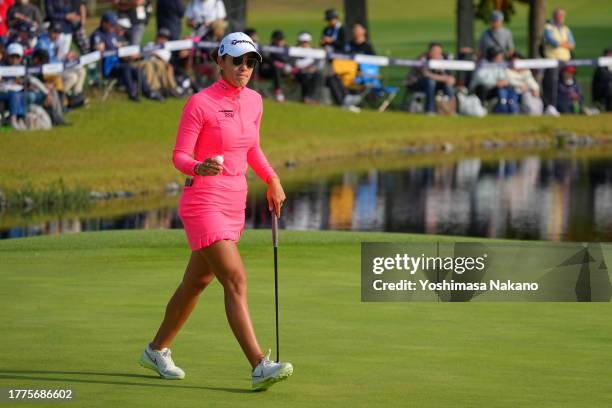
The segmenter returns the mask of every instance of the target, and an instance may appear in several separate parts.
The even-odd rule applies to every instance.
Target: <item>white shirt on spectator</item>
[[[191,0],[185,13],[185,17],[188,19],[194,20],[196,24],[203,24],[207,25],[216,20],[225,19],[227,16],[226,8],[222,0]]]
[[[523,94],[523,86],[527,85],[530,91],[539,93],[540,89],[539,85],[533,76],[530,70],[528,69],[517,70],[513,69],[508,69],[507,73],[509,82],[511,86],[515,88],[515,91],[519,94]]]
[[[69,36],[64,33],[60,33],[59,38],[55,41],[51,41],[52,46],[55,48],[56,58],[60,61],[66,61],[67,57],[71,47],[72,35]]]
[[[499,64],[484,64],[475,71],[472,77],[470,84],[470,90],[474,90],[477,86],[482,85],[488,89],[493,88],[497,85],[497,81],[502,80],[508,80],[507,68]]]

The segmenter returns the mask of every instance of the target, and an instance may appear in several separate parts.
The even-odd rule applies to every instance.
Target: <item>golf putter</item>
[[[277,261],[278,233],[278,219],[274,210],[272,207],[272,237],[274,249],[274,278],[275,300],[275,310],[276,332],[276,362],[279,363],[279,336],[278,313],[278,284]]]

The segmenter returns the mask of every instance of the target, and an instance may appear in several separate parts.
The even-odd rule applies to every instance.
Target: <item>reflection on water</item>
[[[579,241],[612,241],[612,160],[542,159],[538,157],[528,157],[521,159],[484,162],[479,159],[468,159],[449,164],[405,168],[400,170],[379,171],[375,169],[362,173],[348,171],[341,175],[310,180],[294,191],[289,190],[280,223],[283,228],[300,230],[309,229],[370,230],[490,237]],[[96,230],[135,228],[182,228],[175,208],[163,208],[110,219],[62,219],[36,225],[0,231],[0,238]],[[269,227],[271,222],[264,195],[249,195],[246,216],[246,228]]]

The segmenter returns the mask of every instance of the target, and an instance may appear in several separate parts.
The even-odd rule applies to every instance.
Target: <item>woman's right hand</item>
[[[223,168],[222,164],[211,158],[207,158],[196,167],[196,174],[202,176],[214,176],[222,173]]]

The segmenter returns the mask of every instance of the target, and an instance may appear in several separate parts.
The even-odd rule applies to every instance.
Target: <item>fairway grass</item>
[[[264,393],[250,393],[250,368],[229,328],[224,313],[222,288],[217,281],[205,290],[194,313],[172,346],[174,360],[188,373],[184,381],[164,381],[136,363],[147,341],[151,340],[161,320],[166,303],[180,281],[190,252],[182,230],[156,231],[112,231],[29,238],[0,241],[0,299],[3,354],[0,365],[0,387],[25,388],[74,388],[74,407],[327,407],[413,406],[418,407],[610,407],[611,400],[612,310],[610,303],[360,303],[360,241],[420,242],[463,238],[388,233],[280,231],[279,264],[281,358],[295,364],[294,376]],[[246,230],[239,246],[249,278],[249,300],[253,321],[262,349],[274,348],[273,256],[270,230]]]

